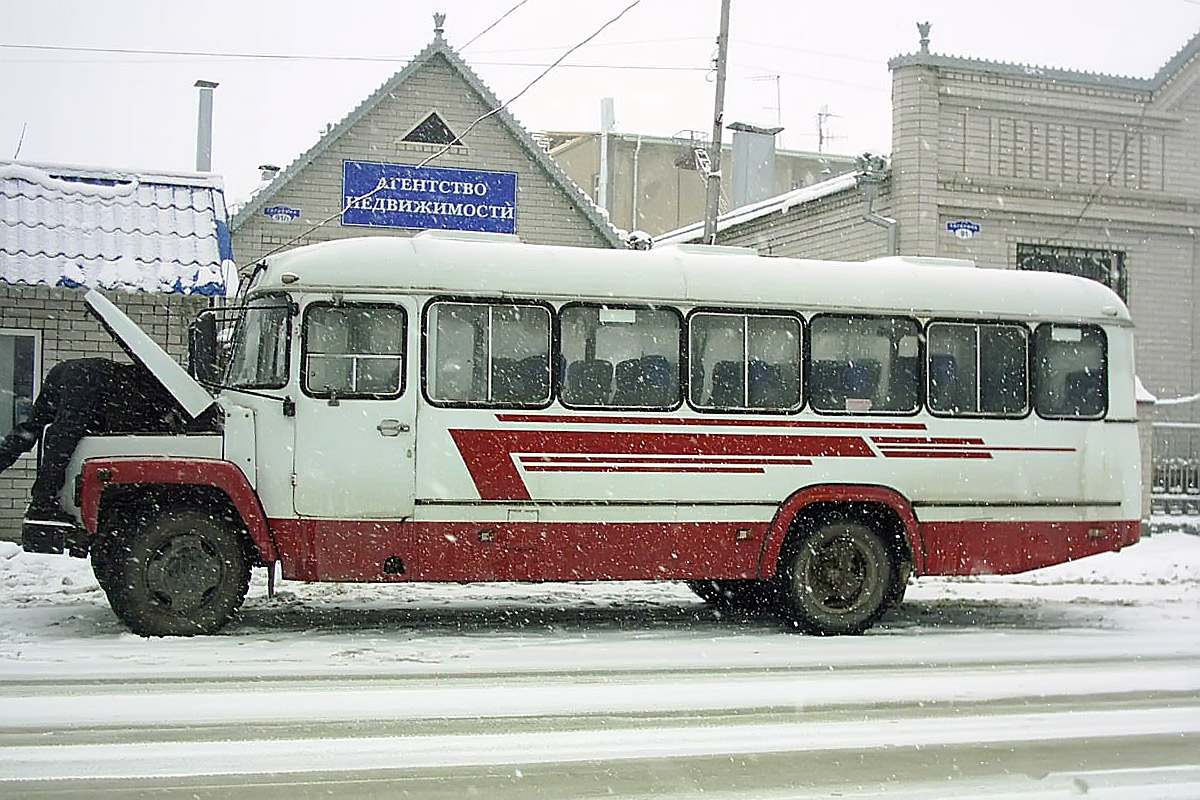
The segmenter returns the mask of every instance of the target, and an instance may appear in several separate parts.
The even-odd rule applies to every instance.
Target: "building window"
[[[1128,300],[1128,281],[1125,266],[1125,253],[1121,251],[1046,245],[1017,244],[1017,269],[1024,270],[1054,272],[1084,277],[1101,283],[1116,292],[1124,302]]]
[[[30,331],[2,330],[0,334],[0,437],[9,434],[16,424],[28,418],[38,381],[37,366],[39,362],[39,339],[36,333]]]
[[[456,142],[457,138],[437,113],[430,113],[424,120],[416,125],[403,137],[401,141],[420,143],[450,145]]]

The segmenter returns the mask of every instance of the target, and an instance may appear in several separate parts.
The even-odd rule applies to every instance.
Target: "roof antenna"
[[[433,14],[434,22],[434,32],[436,38],[441,39],[444,32],[444,22],[447,14],[440,12],[436,12]]]
[[[920,42],[921,53],[928,54],[930,41],[929,34],[932,26],[930,22],[927,21],[922,23],[917,23],[918,30],[921,37]]]
[[[18,157],[23,144],[27,127],[27,122],[23,122],[20,136],[12,160],[16,161]]]

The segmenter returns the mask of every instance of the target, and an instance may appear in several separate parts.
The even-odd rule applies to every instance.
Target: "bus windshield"
[[[228,364],[224,384],[234,388],[281,388],[287,383],[288,367],[288,345],[290,337],[290,310],[286,300],[278,297],[257,298],[247,305],[233,330],[232,350]]]

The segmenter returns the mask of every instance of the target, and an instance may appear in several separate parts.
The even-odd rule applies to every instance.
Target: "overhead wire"
[[[488,26],[478,33],[459,48],[460,53],[476,41],[494,28],[510,15],[528,2],[528,0],[522,0],[512,7]]]

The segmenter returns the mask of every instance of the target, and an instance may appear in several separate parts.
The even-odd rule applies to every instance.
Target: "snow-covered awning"
[[[212,296],[226,294],[228,276],[236,275],[222,184],[217,176],[193,173],[150,173],[0,161],[0,283]]]

